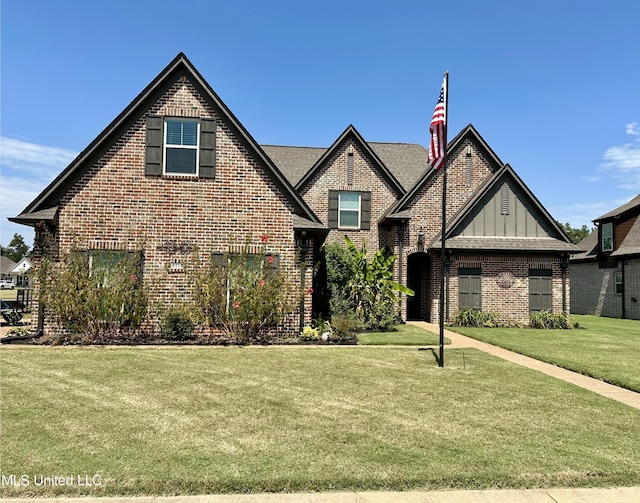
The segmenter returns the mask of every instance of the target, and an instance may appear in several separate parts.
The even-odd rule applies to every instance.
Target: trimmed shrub
[[[453,324],[458,326],[481,327],[495,327],[499,326],[498,314],[489,311],[485,312],[477,309],[469,308],[465,308],[456,312],[453,320]]]
[[[541,311],[535,311],[530,314],[530,327],[538,329],[572,329],[574,326],[571,321],[570,316],[563,312],[554,313],[549,310],[545,310]]]
[[[194,324],[188,310],[184,308],[172,307],[164,315],[160,323],[162,338],[167,340],[176,341],[186,341],[194,338],[193,329],[194,331]]]

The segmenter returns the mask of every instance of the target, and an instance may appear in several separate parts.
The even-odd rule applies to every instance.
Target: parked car
[[[0,280],[0,289],[9,289],[13,290],[15,287],[13,280],[9,279],[7,280]]]

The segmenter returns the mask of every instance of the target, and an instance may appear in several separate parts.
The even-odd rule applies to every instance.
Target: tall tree
[[[586,224],[579,228],[572,228],[569,222],[562,224],[561,222],[557,222],[573,243],[578,243],[592,232],[594,228],[589,229]]]
[[[7,247],[0,246],[1,255],[5,256],[11,259],[12,261],[17,262],[27,255],[29,250],[29,246],[24,242],[24,238],[19,234],[15,233],[12,239]]]

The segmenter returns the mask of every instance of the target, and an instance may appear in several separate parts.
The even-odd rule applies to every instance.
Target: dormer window
[[[601,252],[608,252],[613,251],[613,225],[610,221],[609,223],[602,224],[601,233]]]

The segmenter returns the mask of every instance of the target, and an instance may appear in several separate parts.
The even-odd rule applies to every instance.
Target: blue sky
[[[210,0],[178,2],[136,0],[100,2],[61,0],[3,0],[1,8],[0,241],[5,246],[16,231],[32,243],[33,230],[6,221],[17,214],[182,50],[259,143],[283,145],[328,146],[352,123],[367,141],[429,144],[428,127],[445,69],[450,72],[449,139],[471,122],[504,163],[508,161],[554,218],[578,227],[634,197],[640,190],[640,1],[542,0],[531,2],[500,0],[441,2],[431,1],[325,0],[316,2],[247,0],[234,2]]]

